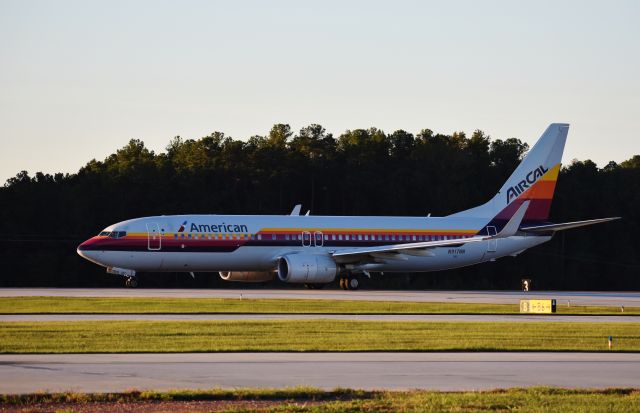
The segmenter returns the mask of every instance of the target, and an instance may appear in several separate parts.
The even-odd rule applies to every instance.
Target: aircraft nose
[[[86,259],[87,259],[86,251],[87,251],[86,245],[86,241],[82,243],[77,247],[77,254]]]
[[[80,244],[77,248],[77,254],[86,259],[95,263],[99,263],[98,260],[101,252],[95,249],[96,239],[92,238],[87,240]]]

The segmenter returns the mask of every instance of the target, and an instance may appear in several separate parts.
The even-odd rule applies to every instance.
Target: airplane
[[[77,253],[85,259],[107,268],[107,272],[125,277],[125,286],[136,288],[138,272],[186,272],[194,276],[194,272],[218,272],[223,281],[264,282],[277,278],[284,283],[304,284],[310,288],[319,288],[338,279],[343,290],[357,290],[363,275],[370,277],[371,272],[389,273],[428,272],[468,266],[508,256],[515,256],[552,238],[555,232],[620,219],[615,217],[552,224],[548,219],[569,126],[563,122],[550,125],[493,198],[482,205],[443,217],[326,216],[300,215],[301,206],[297,204],[290,215],[189,215],[155,216],[132,219],[111,225],[78,246]]]

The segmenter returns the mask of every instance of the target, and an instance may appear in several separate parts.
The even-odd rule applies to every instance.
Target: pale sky
[[[611,160],[621,162],[640,151],[640,1],[319,1],[54,1],[0,0],[0,183],[20,171],[75,172],[92,158],[101,160],[136,137],[154,151],[163,151],[171,137],[198,138],[219,130],[237,139],[266,134],[274,123],[289,123],[294,130],[316,122],[337,136],[347,129],[378,127],[389,133],[399,128],[414,133],[426,127],[441,133],[479,129],[498,139],[517,137],[532,145],[551,121],[572,123],[563,161],[592,159],[602,166]]]

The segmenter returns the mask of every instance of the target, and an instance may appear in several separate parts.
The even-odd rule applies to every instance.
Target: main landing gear
[[[360,282],[357,276],[350,274],[350,275],[343,277],[340,278],[340,287],[344,290],[356,290],[359,288]]]
[[[125,286],[129,288],[134,288],[138,287],[138,281],[137,277],[133,276],[130,276],[125,278]]]

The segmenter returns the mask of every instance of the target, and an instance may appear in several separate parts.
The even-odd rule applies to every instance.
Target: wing
[[[538,232],[552,232],[575,228],[590,225],[607,222],[615,220],[621,219],[621,217],[608,217],[610,218],[605,218],[589,220],[563,223],[534,226],[525,227],[521,228],[522,231],[535,233]]]
[[[394,259],[394,254],[402,253],[409,255],[427,256],[431,255],[430,249],[438,247],[450,247],[479,242],[491,239],[504,238],[514,235],[516,233],[529,205],[529,201],[525,201],[518,209],[504,227],[497,235],[491,236],[477,236],[466,238],[410,243],[386,245],[374,247],[364,247],[345,249],[336,251],[331,254],[338,262],[352,261],[354,259],[360,259],[364,256],[370,256],[374,258],[379,258]]]

